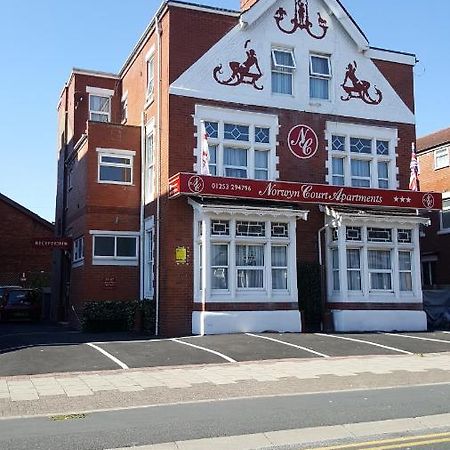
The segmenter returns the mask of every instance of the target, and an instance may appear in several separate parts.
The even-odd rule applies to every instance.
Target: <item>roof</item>
[[[420,152],[425,151],[444,144],[450,143],[450,128],[446,128],[433,133],[427,135],[417,139],[417,151]]]
[[[40,223],[51,231],[54,231],[54,225],[41,217],[34,213],[30,210],[19,204],[8,197],[0,193],[0,201],[2,201],[24,214],[30,217],[31,219],[36,221]]]

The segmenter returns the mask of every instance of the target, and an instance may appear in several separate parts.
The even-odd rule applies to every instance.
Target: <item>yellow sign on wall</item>
[[[183,247],[176,247],[176,264],[186,264],[187,262],[187,251],[186,247],[182,246]]]

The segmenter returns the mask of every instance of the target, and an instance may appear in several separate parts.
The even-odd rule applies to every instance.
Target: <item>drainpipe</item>
[[[157,137],[156,141],[157,145],[157,150],[154,155],[157,157],[156,192],[156,241],[155,245],[156,249],[155,286],[155,335],[159,335],[159,306],[160,284],[160,207],[161,185],[161,113],[161,91],[162,87],[161,72],[162,65],[161,44],[161,34],[162,32],[161,25],[158,18],[158,14],[155,15],[155,26],[157,34],[157,43],[158,65],[157,76],[158,80],[157,101],[156,131]]]
[[[322,251],[321,236],[322,232],[331,226],[335,226],[337,221],[333,220],[333,221],[325,225],[319,229],[317,233],[318,243],[318,251],[320,271],[321,285],[321,299],[322,321],[322,327],[323,331],[331,331],[332,326],[331,319],[329,315],[326,310],[326,293],[325,289],[326,285],[323,267]]]
[[[146,117],[145,112],[142,112],[141,117],[141,188],[140,211],[140,280],[140,299],[143,300],[145,293],[145,282],[144,278],[145,274],[145,256],[144,252],[145,234],[144,214],[145,204],[145,179],[146,157],[145,145],[146,135],[146,130],[145,125]]]

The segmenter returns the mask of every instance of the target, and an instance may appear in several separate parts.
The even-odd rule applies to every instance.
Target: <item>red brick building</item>
[[[0,281],[0,285],[11,285],[45,287],[50,287],[50,275],[52,271],[52,249],[35,247],[33,243],[34,239],[53,238],[54,234],[54,225],[39,216],[6,196],[0,193]]]
[[[440,196],[418,192],[407,192],[411,146],[415,140],[413,78],[415,55],[370,47],[365,36],[338,0],[242,1],[242,11],[232,11],[175,1],[163,3],[117,75],[74,69],[58,103],[60,140],[57,211],[57,233],[74,238],[72,261],[61,261],[61,315],[80,310],[84,301],[146,299],[155,303],[159,335],[275,330],[298,331],[312,328],[307,313],[300,312],[312,304],[298,288],[307,278],[301,267],[322,265],[322,300],[318,299],[322,325],[329,319],[336,330],[421,330],[426,328],[420,280],[419,225],[429,221],[414,214],[417,208],[440,207]]]
[[[417,146],[420,171],[421,189],[433,191],[442,193],[443,201],[443,207],[441,211],[432,214],[431,226],[423,231],[421,243],[422,278],[424,286],[450,287],[450,274],[449,270],[450,264],[450,127],[417,139]]]

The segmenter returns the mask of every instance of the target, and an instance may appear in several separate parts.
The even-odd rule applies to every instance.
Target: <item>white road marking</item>
[[[95,349],[110,359],[117,364],[123,369],[129,369],[129,367],[124,363],[103,349],[92,343],[87,343],[85,344]]]
[[[450,334],[450,331],[442,331],[442,333],[449,334]]]
[[[391,336],[408,338],[413,339],[428,341],[435,342],[440,342],[450,344],[450,341],[446,340],[431,338],[421,337],[417,336],[413,336],[404,334],[384,333],[383,334]]]
[[[316,335],[321,336],[339,339],[345,340],[362,343],[394,351],[405,354],[413,355],[414,353],[408,351],[393,347],[387,346],[370,341],[363,340],[352,338],[327,334],[317,333],[315,333]]]
[[[280,340],[272,338],[265,336],[256,335],[251,333],[245,333],[246,335],[259,338],[264,339],[282,344],[299,349],[325,358],[329,358],[330,356],[313,350],[305,347],[290,343]]]
[[[209,349],[205,347],[199,346],[180,340],[176,338],[172,338],[171,341],[195,348],[214,354],[224,359],[229,362],[237,362],[237,361],[228,356],[216,351]]]

